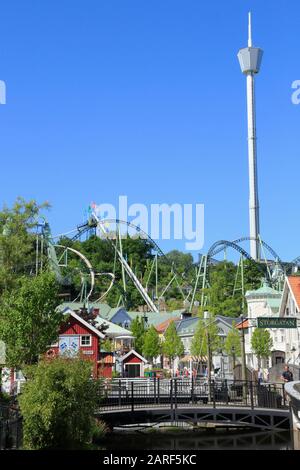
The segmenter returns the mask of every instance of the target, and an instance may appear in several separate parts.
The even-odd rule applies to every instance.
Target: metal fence
[[[284,384],[261,384],[251,381],[246,382],[229,380],[213,381],[209,382],[200,378],[178,378],[168,379],[146,378],[144,379],[120,379],[106,380],[100,391],[100,406],[101,410],[106,410],[122,408],[131,408],[132,410],[148,406],[163,407],[210,406],[216,407],[226,405],[256,408],[280,408],[284,409],[288,408],[286,396],[284,389]]]

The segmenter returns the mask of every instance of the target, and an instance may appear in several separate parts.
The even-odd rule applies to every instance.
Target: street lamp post
[[[204,318],[206,327],[207,345],[207,370],[208,390],[208,394],[210,398],[211,380],[211,354],[210,341],[208,329],[209,317],[209,313],[208,311],[204,311]]]
[[[246,373],[246,363],[245,344],[244,324],[244,320],[248,320],[242,316],[244,315],[241,315],[241,330],[242,328],[241,341],[242,345],[241,349],[242,363],[242,371],[243,391],[243,398],[246,402],[247,396],[247,391],[246,382],[247,378]]]
[[[218,351],[218,352],[220,355],[220,376],[223,380],[225,378],[224,363],[224,359],[223,350],[220,348]]]
[[[235,347],[233,344],[231,348],[232,356],[232,371],[234,375],[235,363]]]

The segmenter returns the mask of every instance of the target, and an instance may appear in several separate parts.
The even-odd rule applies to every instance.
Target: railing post
[[[175,377],[174,381],[174,385],[175,399],[175,410],[177,407],[177,384],[178,386],[177,381],[177,380]]]
[[[228,405],[229,398],[228,387],[227,379],[225,379],[225,385],[226,401],[226,405]]]
[[[284,382],[282,385],[283,402],[284,408],[286,405],[286,395],[284,387]]]
[[[134,383],[132,380],[131,385],[131,411],[134,412]]]
[[[272,400],[271,396],[272,398],[271,389],[271,385],[268,385],[268,389],[267,402],[267,406],[268,408],[272,408],[273,407],[272,404]]]
[[[194,403],[194,376],[192,376],[191,381],[191,402]]]
[[[254,382],[250,381],[250,396],[251,408],[253,411],[254,407],[254,403],[253,390],[253,383]]]
[[[121,379],[119,379],[119,383],[118,394],[119,407],[121,407]]]
[[[213,408],[216,408],[216,404],[215,393],[215,383],[213,380],[212,385],[212,392],[213,404]]]
[[[171,411],[173,408],[173,379],[170,379],[170,401]]]
[[[156,390],[156,377],[153,378],[154,382],[153,381],[154,385],[154,401],[155,405],[157,403]]]
[[[160,378],[157,378],[157,402],[159,405],[160,401]]]

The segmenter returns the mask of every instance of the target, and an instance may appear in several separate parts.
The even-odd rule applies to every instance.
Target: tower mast
[[[263,53],[262,49],[254,47],[252,45],[251,14],[249,11],[248,18],[248,47],[239,50],[238,57],[242,73],[246,75],[247,91],[247,107],[248,129],[248,151],[249,173],[249,209],[250,231],[250,256],[256,260],[260,260],[260,253],[259,236],[260,232],[259,221],[259,204],[258,193],[257,170],[257,149],[255,105],[255,90],[254,75],[259,72]]]

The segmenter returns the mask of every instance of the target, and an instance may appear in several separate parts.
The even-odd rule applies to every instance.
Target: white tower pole
[[[259,72],[263,51],[252,46],[251,13],[249,13],[248,20],[248,47],[240,50],[238,56],[242,72],[246,75],[247,89],[247,108],[248,130],[248,151],[249,173],[249,210],[250,232],[250,256],[256,260],[260,260],[259,235],[260,231],[259,222],[259,204],[258,193],[257,170],[256,120],[255,115],[255,93],[254,74]]]

